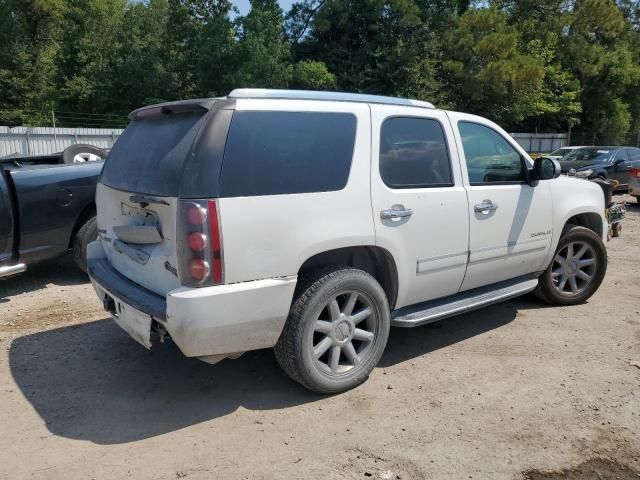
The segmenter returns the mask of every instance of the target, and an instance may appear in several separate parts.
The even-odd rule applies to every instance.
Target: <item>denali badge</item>
[[[551,234],[551,230],[546,230],[548,231],[537,232],[533,233],[529,236],[533,237],[531,238],[536,237],[549,235]]]

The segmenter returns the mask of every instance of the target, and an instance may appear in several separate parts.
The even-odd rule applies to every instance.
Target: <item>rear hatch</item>
[[[196,144],[202,135],[212,142],[207,132],[213,100],[204,101],[180,102],[145,108],[134,112],[130,115],[132,121],[113,147],[106,162],[97,188],[98,226],[101,241],[111,266],[120,273],[134,282],[160,295],[164,295],[181,284],[179,276],[180,244],[177,240],[180,205],[180,198],[211,198],[217,195],[214,178],[217,182],[216,161],[209,164],[215,171],[207,171],[206,181],[201,180],[206,167],[197,156]],[[194,170],[194,162],[198,165],[199,171]]]

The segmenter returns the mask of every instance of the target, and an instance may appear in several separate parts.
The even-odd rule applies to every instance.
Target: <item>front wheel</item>
[[[275,347],[276,359],[289,376],[311,390],[322,393],[339,393],[355,387],[365,381],[382,356],[388,337],[390,326],[390,311],[385,293],[377,281],[363,270],[344,268],[322,272],[306,279],[299,279],[304,284],[298,291],[282,333]]]
[[[557,305],[573,305],[584,302],[596,292],[604,278],[607,266],[607,255],[605,246],[600,237],[592,231],[584,227],[572,226],[561,237],[552,262],[539,279],[539,283],[536,294],[548,302]]]

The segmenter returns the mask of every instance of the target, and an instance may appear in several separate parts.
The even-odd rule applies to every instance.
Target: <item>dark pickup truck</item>
[[[97,237],[95,194],[96,183],[104,162],[100,160],[77,163],[61,163],[61,154],[44,157],[16,157],[0,159],[0,278],[25,271],[29,264],[55,257],[68,252],[72,253],[75,261],[82,270],[86,271],[86,245]]]

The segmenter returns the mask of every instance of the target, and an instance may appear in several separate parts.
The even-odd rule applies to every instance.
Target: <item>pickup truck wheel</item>
[[[77,232],[73,240],[72,253],[75,262],[80,269],[85,273],[87,273],[87,262],[86,258],[87,252],[87,245],[91,242],[97,239],[97,234],[98,236],[96,217],[92,217],[83,224]]]
[[[539,279],[538,295],[551,304],[560,305],[572,305],[584,302],[596,292],[603,280],[606,272],[607,264],[606,248],[598,235],[585,227],[572,226],[561,237],[552,262]]]
[[[382,356],[388,337],[390,325],[390,314],[387,298],[381,286],[370,274],[357,269],[345,268],[321,272],[308,280],[301,279],[302,285],[294,301],[284,328],[275,348],[276,358],[281,366],[289,376],[311,390],[322,393],[339,393],[355,387],[365,381]]]

